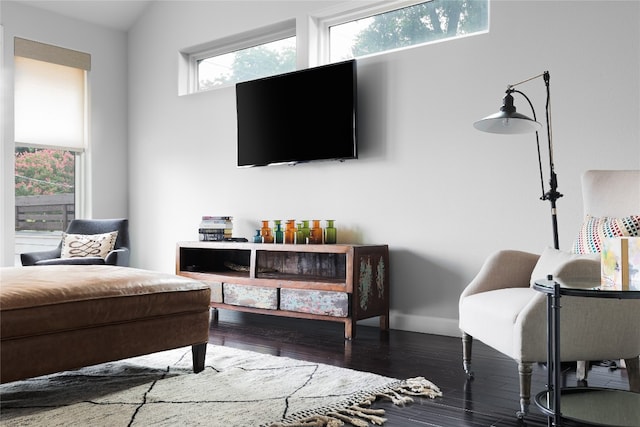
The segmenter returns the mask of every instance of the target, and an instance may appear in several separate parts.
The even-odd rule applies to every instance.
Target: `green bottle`
[[[295,243],[298,244],[306,244],[306,239],[304,234],[303,225],[302,223],[298,223],[295,238]]]
[[[324,243],[327,244],[336,244],[337,240],[337,231],[334,225],[335,220],[326,220],[327,224],[326,228],[325,229],[325,236]]]
[[[309,243],[309,240],[311,233],[309,225],[310,220],[303,220],[303,228],[302,226],[303,232],[303,243]]]
[[[274,231],[275,237],[275,243],[277,244],[281,244],[283,243],[284,233],[281,227],[281,220],[274,220],[275,228],[275,233]]]

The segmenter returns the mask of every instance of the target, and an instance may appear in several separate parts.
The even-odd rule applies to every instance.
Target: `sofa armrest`
[[[105,260],[101,257],[73,257],[71,258],[60,258],[41,260],[36,263],[37,266],[50,265],[105,265]]]
[[[532,272],[539,258],[539,255],[522,251],[508,250],[501,250],[489,256],[475,277],[463,291],[460,298],[479,293],[499,289],[519,287],[529,287]]]
[[[22,266],[29,266],[36,265],[39,261],[51,259],[60,258],[61,254],[61,248],[59,247],[51,250],[23,253],[20,255],[21,259]]]
[[[129,249],[125,247],[121,247],[112,251],[106,256],[105,260],[105,264],[112,265],[122,266],[129,267],[129,258],[130,254]]]

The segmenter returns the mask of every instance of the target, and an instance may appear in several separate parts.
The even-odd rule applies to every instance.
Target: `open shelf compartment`
[[[219,249],[209,248],[211,249],[181,247],[180,249],[180,270],[188,272],[203,273],[226,274],[250,277],[250,265],[251,251],[243,249]]]
[[[347,257],[344,253],[309,252],[279,251],[256,250],[256,278],[266,278],[336,283],[344,283],[346,280],[346,273]]]

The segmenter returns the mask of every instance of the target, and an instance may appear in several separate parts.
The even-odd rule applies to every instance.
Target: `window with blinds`
[[[51,233],[60,234],[76,216],[80,217],[83,197],[80,190],[84,188],[80,180],[87,141],[87,73],[91,67],[91,58],[89,54],[21,38],[14,38],[14,121],[15,163],[15,231],[16,255],[28,247],[29,251],[46,250],[57,246],[59,239],[51,238]]]

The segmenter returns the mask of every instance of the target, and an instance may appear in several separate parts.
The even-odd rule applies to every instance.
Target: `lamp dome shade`
[[[503,105],[497,113],[488,116],[478,121],[473,124],[476,129],[485,132],[501,134],[518,134],[531,133],[540,129],[542,125],[536,121],[522,114],[516,112],[516,108],[513,104],[513,99],[512,94],[508,93],[503,99]]]

